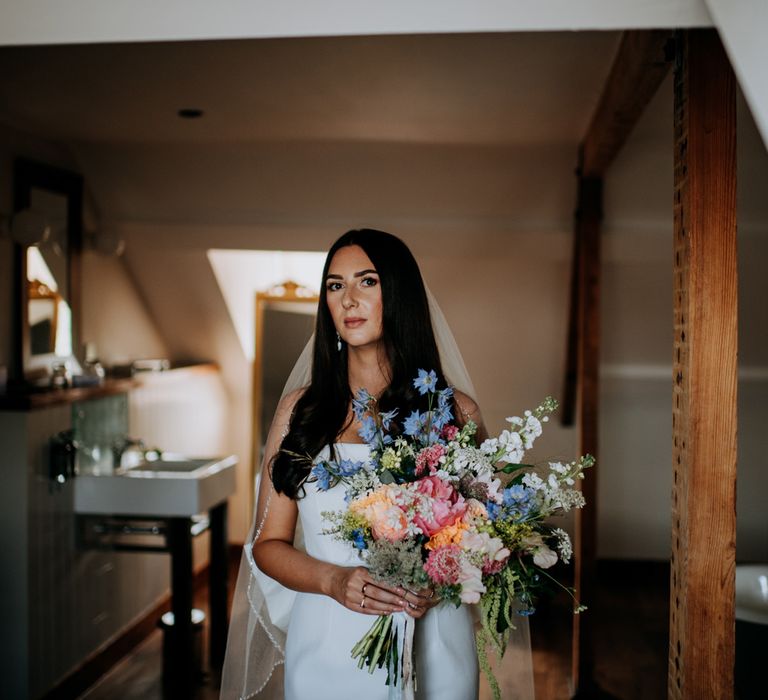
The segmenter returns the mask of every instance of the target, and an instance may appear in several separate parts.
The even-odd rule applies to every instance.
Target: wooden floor
[[[596,659],[595,678],[600,688],[599,697],[627,700],[655,700],[666,697],[666,671],[668,648],[668,608],[669,572],[667,564],[616,562],[599,562],[597,597],[585,614],[593,616],[596,641]],[[570,678],[570,607],[565,597],[559,597],[549,603],[540,605],[536,614],[530,618],[537,700],[559,700],[571,697]],[[82,696],[82,700],[163,700],[162,679],[162,636],[159,629]],[[214,678],[207,677],[196,696],[198,700],[212,700],[218,696]],[[196,606],[205,609],[207,590],[197,592]]]

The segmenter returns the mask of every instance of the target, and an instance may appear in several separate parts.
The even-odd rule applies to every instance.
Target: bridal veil
[[[221,683],[221,700],[282,700],[286,633],[296,594],[261,572],[255,564],[251,548],[258,539],[269,512],[269,504],[273,490],[271,479],[265,475],[264,467],[276,452],[288,430],[290,416],[287,411],[278,409],[267,438],[262,464],[256,482],[256,507],[251,527],[243,550],[231,613],[227,648]],[[502,662],[495,665],[503,699],[528,700],[534,697],[528,619],[519,616]],[[457,344],[442,312],[432,294],[427,290],[433,329],[446,379],[458,390],[473,398],[476,394]],[[310,382],[314,335],[307,344],[296,363],[283,389],[283,399]],[[302,548],[301,535],[297,528],[296,546]],[[339,649],[340,654],[350,653],[348,649]]]

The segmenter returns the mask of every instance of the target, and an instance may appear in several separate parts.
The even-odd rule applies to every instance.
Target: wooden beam
[[[578,275],[579,279],[578,316],[578,409],[580,420],[580,453],[598,456],[600,312],[601,254],[600,230],[602,217],[602,200],[603,184],[601,178],[581,178],[579,182],[579,203],[576,220],[576,238],[578,242]],[[587,503],[584,509],[576,511],[574,551],[579,554],[575,558],[574,586],[581,601],[589,606],[593,598],[595,574],[597,506],[597,468],[592,468],[582,484],[582,490]],[[574,617],[573,636],[573,685],[577,696],[591,697],[593,693],[594,651],[592,618],[588,615]]]
[[[715,30],[695,30],[678,33],[675,66],[674,335],[672,548],[668,698],[733,698],[734,641],[735,534],[737,395],[736,132],[735,78]]]
[[[583,143],[582,174],[587,177],[595,177],[603,175],[625,142],[646,106],[669,71],[673,55],[673,32],[666,30],[648,31],[627,31],[623,34],[620,45],[602,94]]]
[[[591,122],[580,148],[578,173],[582,177],[591,178],[602,177],[628,137],[647,104],[653,96],[669,70],[674,53],[674,33],[666,30],[644,31],[624,31],[618,51]],[[579,283],[574,252],[568,332],[561,423],[566,426],[573,425],[576,412],[578,349],[577,318]],[[575,239],[574,251],[579,245]]]

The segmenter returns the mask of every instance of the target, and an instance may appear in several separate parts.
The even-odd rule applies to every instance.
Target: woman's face
[[[332,258],[325,281],[327,303],[337,331],[350,348],[356,348],[378,343],[382,336],[382,297],[379,276],[370,260],[362,248],[356,245],[341,247]]]

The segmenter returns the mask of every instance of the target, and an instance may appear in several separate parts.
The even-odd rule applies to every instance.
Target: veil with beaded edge
[[[269,503],[273,490],[271,479],[261,482],[263,469],[277,450],[289,428],[289,413],[284,409],[287,397],[310,383],[314,342],[313,334],[298,358],[282,392],[281,401],[267,437],[262,463],[254,486],[256,509],[242,555],[232,607],[226,655],[222,674],[220,700],[282,700],[286,634],[296,592],[286,588],[259,570],[252,556],[252,546],[258,539],[269,512]],[[503,697],[527,700],[535,698],[528,618],[518,617],[501,664],[493,664]],[[435,298],[427,287],[427,294],[433,330],[446,379],[458,390],[474,399],[476,394],[455,339]],[[298,524],[294,545],[303,550],[303,539]],[[264,486],[269,490],[262,494],[259,486]]]

